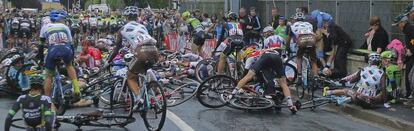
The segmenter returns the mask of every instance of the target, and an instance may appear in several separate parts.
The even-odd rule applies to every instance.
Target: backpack
[[[396,54],[397,60],[397,64],[402,64],[404,61],[405,52],[405,48],[403,44],[400,40],[396,39],[393,40],[387,45],[387,49],[394,52]]]

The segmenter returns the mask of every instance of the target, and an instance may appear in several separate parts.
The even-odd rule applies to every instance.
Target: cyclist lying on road
[[[283,66],[283,62],[278,52],[273,51],[269,50],[267,50],[262,53],[261,53],[258,60],[255,62],[249,70],[247,74],[240,80],[235,88],[229,98],[230,99],[237,93],[243,93],[244,91],[242,88],[250,81],[259,73],[266,73],[265,76],[273,76],[272,80],[267,80],[272,84],[267,87],[275,87],[275,82],[274,84],[273,79],[276,78],[277,83],[279,83],[285,97],[290,110],[295,111],[297,111],[296,107],[293,104],[289,88],[286,81],[285,72]],[[272,93],[269,93],[265,91],[265,94],[276,95]],[[274,92],[273,88],[271,92]],[[269,89],[264,89],[267,90]]]
[[[332,95],[341,96],[345,95],[347,97],[342,97],[337,100],[337,104],[341,105],[347,102],[353,101],[355,103],[365,108],[369,108],[378,103],[382,102],[383,98],[383,93],[379,93],[383,87],[386,79],[384,71],[380,68],[381,60],[380,55],[376,53],[373,53],[369,55],[368,65],[370,66],[365,67],[359,71],[346,77],[340,80],[343,82],[346,81],[353,83],[358,82],[356,86],[358,87],[357,91],[350,89],[344,89],[330,90],[329,92],[329,87],[325,87],[323,92],[323,96],[327,96]]]

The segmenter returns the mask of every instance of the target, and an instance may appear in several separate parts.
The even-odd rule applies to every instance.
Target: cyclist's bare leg
[[[72,64],[68,64],[67,63],[66,68],[68,72],[68,74],[71,80],[72,80],[73,88],[75,96],[78,95],[80,95],[80,89],[76,74],[76,72]]]
[[[238,82],[237,87],[237,88],[241,89],[243,87],[250,81],[251,81],[256,74],[254,71],[250,70],[249,71],[246,75],[247,76],[245,76]]]
[[[319,76],[317,64],[316,62],[312,62],[312,72],[314,76]]]
[[[52,97],[52,85],[53,77],[53,73],[51,73],[47,68],[47,73],[46,77],[44,81],[44,91],[46,96]],[[56,106],[55,108],[54,104],[51,105],[51,110],[54,111],[56,111]]]
[[[140,88],[138,84],[136,79],[137,75],[129,71],[128,70],[127,77],[127,83],[129,87],[129,88],[136,96],[140,96]]]
[[[225,66],[225,65],[227,62],[226,56],[222,54],[220,57],[218,65],[217,74],[223,74]]]
[[[348,94],[349,89],[338,89],[334,90],[328,91],[328,95],[333,95],[340,96]]]
[[[299,75],[302,74],[302,58],[298,57],[296,58],[297,70]]]

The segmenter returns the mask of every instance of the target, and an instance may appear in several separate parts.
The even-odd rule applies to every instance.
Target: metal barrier
[[[187,35],[181,35],[181,36],[174,32],[170,32],[165,36],[164,43],[166,47],[167,50],[175,51],[186,52],[192,51],[191,46],[191,41],[189,36]],[[212,53],[216,47],[217,45],[217,43],[215,39],[206,39],[204,45],[202,46],[202,50],[199,55],[205,59],[208,58],[211,58]]]

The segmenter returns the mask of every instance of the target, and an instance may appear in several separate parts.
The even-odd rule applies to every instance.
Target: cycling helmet
[[[256,51],[256,46],[249,46],[251,47],[247,47],[243,52],[241,56],[241,59],[244,59],[249,56]]]
[[[380,58],[391,59],[395,58],[395,53],[391,51],[386,51],[382,52],[380,56],[382,57]]]
[[[293,18],[296,20],[300,21],[305,19],[305,17],[303,13],[301,12],[297,12],[294,16]]]
[[[380,63],[381,59],[380,54],[376,53],[372,53],[369,55],[368,64],[371,65],[376,65]]]
[[[67,14],[65,11],[60,11],[52,10],[49,15],[49,16],[52,21],[56,21],[66,18]]]
[[[87,36],[86,39],[88,41],[94,41],[96,39],[92,36]]]
[[[263,33],[270,32],[274,32],[274,28],[272,26],[268,26],[263,29]]]
[[[189,11],[185,11],[184,13],[183,11],[182,17],[184,20],[190,17],[190,15],[191,15]]]
[[[107,39],[111,41],[113,43],[115,43],[115,37],[112,35],[107,35],[106,38]]]
[[[231,12],[226,16],[231,20],[236,20],[237,18],[237,14],[233,12]]]
[[[30,87],[33,88],[43,88],[44,80],[42,75],[31,75],[30,78]]]
[[[134,6],[127,6],[124,10],[123,15],[126,16],[133,17],[137,17],[139,13],[138,7]]]

